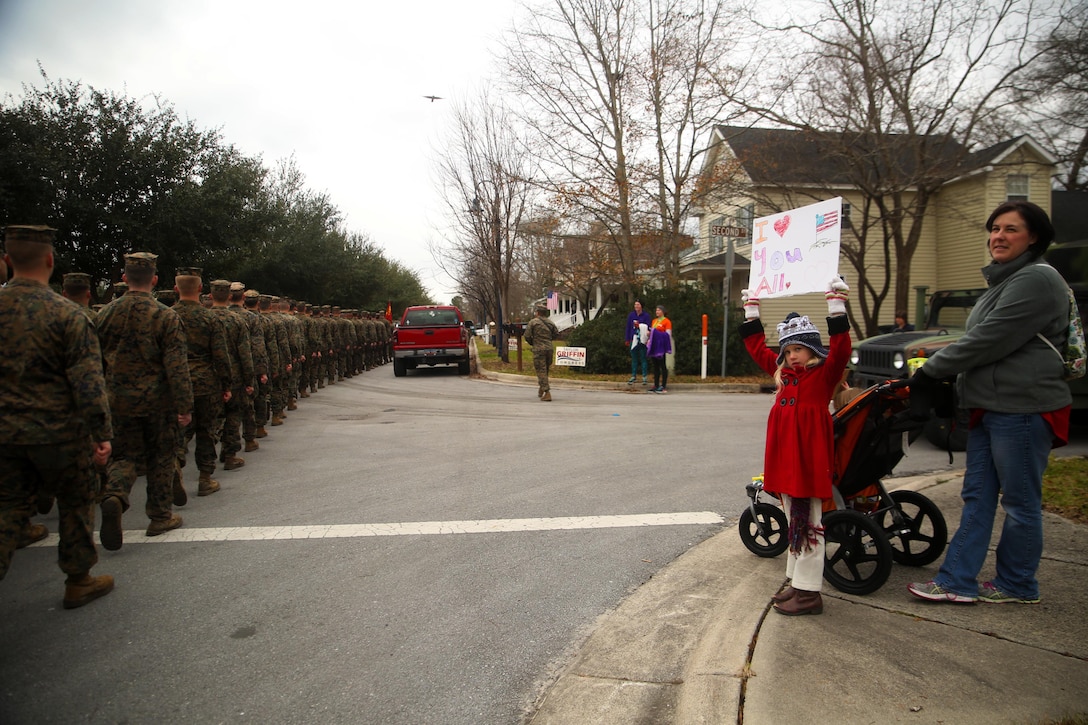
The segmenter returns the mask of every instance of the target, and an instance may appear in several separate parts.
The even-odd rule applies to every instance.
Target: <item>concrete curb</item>
[[[674,383],[669,386],[669,392],[738,393],[760,393],[763,387],[757,383]],[[470,362],[473,376],[504,384],[532,387],[537,383],[533,376],[494,372],[487,369],[480,365],[476,349],[475,339],[470,344]],[[639,385],[628,385],[622,382],[602,381],[586,381],[559,379],[550,379],[551,387],[561,389],[608,390],[630,393],[647,393],[649,388]]]
[[[796,718],[798,713],[826,712],[839,722],[933,723],[1040,722],[1088,713],[1088,627],[1079,598],[1088,557],[1088,527],[1044,513],[1047,543],[1039,576],[1046,592],[1042,605],[941,605],[915,600],[904,590],[907,582],[931,577],[938,564],[918,568],[896,564],[888,582],[876,593],[857,597],[826,588],[824,616],[788,618],[770,614],[769,595],[784,581],[783,560],[755,558],[740,542],[734,521],[666,566],[600,621],[573,660],[546,691],[528,720],[532,725],[778,722]],[[884,481],[889,490],[906,489],[924,492],[943,513],[952,533],[959,514],[959,470]]]

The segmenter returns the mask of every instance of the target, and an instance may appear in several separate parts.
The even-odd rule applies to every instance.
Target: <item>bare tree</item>
[[[635,77],[627,71],[636,62],[634,0],[550,0],[527,11],[508,38],[505,54],[510,90],[524,101],[520,117],[536,136],[535,149],[546,166],[543,184],[565,214],[600,223],[608,231],[625,282],[634,287],[637,267],[632,242],[638,222],[633,202],[628,155],[639,143],[639,134],[632,130],[633,120],[626,95],[631,92]]]
[[[1067,191],[1088,191],[1088,3],[1075,2],[1062,13],[1062,18],[1042,44],[1043,57],[1017,92],[1018,106],[1027,112],[1031,131],[1058,159],[1060,172],[1055,180]]]
[[[679,280],[679,251],[691,241],[683,232],[692,210],[731,178],[707,185],[708,177],[698,184],[705,143],[712,127],[738,117],[743,111],[729,99],[739,96],[744,85],[752,80],[741,65],[727,65],[725,59],[735,56],[736,36],[729,27],[725,6],[717,0],[647,0],[643,12],[647,47],[641,50],[637,65],[640,83],[640,96],[646,99],[655,153],[649,163],[639,164],[638,184],[659,220],[658,233],[647,238],[657,243],[643,246],[661,262],[666,282],[673,285]]]
[[[861,191],[869,217],[856,219],[858,236],[844,235],[843,251],[855,269],[862,294],[856,296],[867,332],[875,331],[880,310],[894,280],[896,309],[908,306],[911,261],[920,241],[927,209],[942,185],[959,174],[976,143],[993,140],[984,136],[1011,97],[1015,83],[1044,51],[1031,41],[1046,32],[1045,21],[1031,1],[1009,0],[981,3],[974,0],[823,0],[809,5],[791,4],[795,17],[787,23],[761,23],[765,87],[762,98],[734,98],[758,118],[799,131],[818,142],[825,162],[848,176],[838,180]],[[813,199],[839,193],[813,178],[809,183]]]
[[[484,90],[472,101],[454,103],[454,127],[448,140],[444,143],[439,166],[440,180],[450,225],[448,237],[440,247],[431,249],[437,263],[460,284],[462,293],[485,308],[497,324],[500,356],[507,358],[501,327],[504,322],[504,310],[510,311],[510,296],[516,247],[519,243],[519,229],[530,200],[532,171],[528,157],[522,153],[523,144],[517,139],[508,112]]]

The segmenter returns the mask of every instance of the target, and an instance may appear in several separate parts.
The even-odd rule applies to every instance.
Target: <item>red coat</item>
[[[822,364],[797,371],[787,367],[782,374],[782,387],[777,391],[767,426],[764,471],[764,490],[799,497],[831,498],[834,461],[834,439],[829,404],[839,385],[851,352],[851,341],[846,317],[828,318],[831,333],[829,355]],[[762,325],[750,322],[741,328],[745,344],[754,361],[768,374],[773,375],[777,369],[777,352],[767,347]]]

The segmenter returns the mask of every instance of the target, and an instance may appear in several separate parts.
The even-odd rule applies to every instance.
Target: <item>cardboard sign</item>
[[[557,347],[555,350],[555,359],[554,364],[560,366],[586,366],[586,352],[587,348],[581,347]]]
[[[842,198],[833,199],[770,216],[756,219],[753,225],[752,256],[748,290],[751,298],[768,299],[825,291],[828,283],[837,273],[842,222]]]

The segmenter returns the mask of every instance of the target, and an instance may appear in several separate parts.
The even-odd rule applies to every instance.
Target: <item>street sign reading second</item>
[[[710,236],[726,237],[743,238],[749,237],[749,233],[746,227],[720,225],[712,225],[710,228]]]

